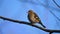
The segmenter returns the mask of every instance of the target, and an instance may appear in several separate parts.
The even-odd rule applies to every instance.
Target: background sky
[[[38,14],[39,17],[39,16],[43,24],[47,27],[47,29],[56,29],[56,30],[59,29],[60,30],[60,20],[59,19],[60,19],[60,8],[57,7],[56,4],[52,0],[0,0],[0,16],[7,17],[7,18],[15,19],[16,20],[26,21],[29,22],[27,18],[27,12],[28,12],[28,10],[33,10],[33,11]],[[45,32],[36,28],[27,25],[29,25],[19,24],[19,23],[14,23],[14,22],[6,21],[6,20],[2,20],[2,19],[0,19],[0,34],[48,34],[48,32]],[[59,6],[60,5],[60,0],[55,0]],[[60,34],[60,33],[53,33],[53,34]],[[58,17],[58,18],[55,17]],[[39,26],[41,26],[39,25]],[[58,19],[59,18],[59,19]]]

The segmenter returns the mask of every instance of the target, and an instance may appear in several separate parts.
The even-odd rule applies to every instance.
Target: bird
[[[26,13],[28,13],[28,17],[27,15],[29,21],[30,21],[33,26],[35,23],[40,23],[38,24],[42,25],[42,27],[46,28],[46,26],[44,26],[37,14],[34,12],[32,11],[34,10],[30,10]]]

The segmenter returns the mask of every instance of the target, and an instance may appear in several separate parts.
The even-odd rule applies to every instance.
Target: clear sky
[[[0,0],[0,16],[2,16],[13,19],[18,20],[24,21],[28,21],[29,22],[27,18],[27,14],[28,10],[32,10],[36,13],[37,13],[40,18],[42,22],[47,28],[48,29],[60,29],[60,20],[59,20],[57,19],[59,18],[60,19],[60,12],[59,13],[60,9],[60,8],[57,7],[55,3],[54,5],[54,2],[51,0]],[[26,25],[12,22],[0,19],[0,34],[48,34],[48,32],[45,32],[36,28]],[[60,6],[60,1],[59,3],[60,0],[55,0]],[[55,17],[54,15],[55,15],[58,17],[58,18]],[[53,14],[51,12],[55,13],[54,14],[53,16]],[[40,25],[39,24],[39,26],[40,26]],[[58,34],[58,33],[57,32],[57,34]],[[60,33],[59,32],[59,34],[60,34]]]

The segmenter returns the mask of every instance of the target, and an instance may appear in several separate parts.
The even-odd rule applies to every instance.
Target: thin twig
[[[24,24],[29,25],[33,27],[35,27],[46,32],[53,32],[60,33],[60,30],[53,30],[40,27],[35,25],[31,25],[29,22],[21,21],[11,19],[0,16],[0,19],[7,20],[13,22]]]
[[[56,2],[55,0],[51,0],[57,5],[60,9],[60,7]]]
[[[48,8],[50,8],[57,11],[60,11],[60,9],[56,8],[57,7],[47,6],[41,2],[39,1],[37,1],[38,3],[31,1],[33,2],[24,0],[20,2],[29,3],[35,5],[39,5],[46,6]],[[20,1],[21,0],[19,0],[19,1]],[[40,2],[40,3],[39,4],[39,2]]]

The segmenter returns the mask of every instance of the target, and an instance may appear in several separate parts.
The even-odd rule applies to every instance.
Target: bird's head
[[[30,10],[26,13],[34,13],[33,10]]]

